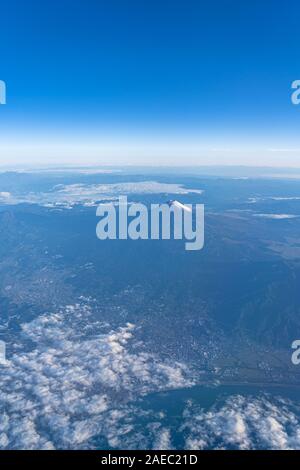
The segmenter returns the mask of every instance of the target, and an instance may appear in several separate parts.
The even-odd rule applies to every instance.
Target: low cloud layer
[[[193,392],[193,401],[185,400],[174,417],[172,409],[161,405],[154,409],[152,405],[143,405],[143,400],[157,392],[168,393],[172,402],[173,391],[182,388],[187,389],[195,384],[191,370],[184,364],[163,360],[153,353],[148,351],[146,345],[137,338],[137,327],[130,323],[118,328],[111,329],[109,325],[96,319],[88,302],[70,305],[55,313],[39,316],[33,321],[23,324],[17,344],[8,348],[7,365],[0,365],[0,449],[61,449],[120,448],[171,449],[177,447],[191,449],[231,448],[236,449],[300,449],[300,411],[297,405],[285,399],[264,395],[254,397],[236,395],[220,400],[205,410],[197,400],[197,394]],[[14,346],[19,352],[8,354]],[[184,393],[188,398],[189,392],[185,389]]]
[[[296,406],[284,399],[275,399],[265,395],[256,398],[237,395],[229,398],[224,402],[214,406],[208,410],[203,410],[190,402],[184,413],[184,423],[181,430],[186,436],[185,447],[189,449],[221,449],[225,448],[240,449],[300,449],[300,432],[299,411]]]
[[[155,355],[145,352],[143,345],[134,340],[135,325],[127,324],[117,330],[102,334],[102,324],[93,320],[89,306],[75,305],[53,314],[40,316],[35,320],[22,326],[22,334],[30,350],[9,356],[7,365],[0,368],[1,393],[0,400],[0,448],[27,449],[88,448],[93,447],[95,440],[102,442],[103,446],[117,446],[120,435],[126,435],[130,429],[130,417],[135,413],[131,410],[132,404],[137,397],[155,391],[192,386],[192,381],[187,378],[188,372],[184,364],[161,362]],[[167,434],[162,441],[167,444]]]
[[[140,194],[158,194],[183,195],[191,193],[202,194],[203,190],[185,188],[182,184],[172,183],[162,183],[154,181],[145,181],[141,182],[132,182],[99,184],[81,184],[59,185],[55,186],[52,191],[44,192],[31,192],[24,194],[16,194],[0,191],[0,204],[14,204],[25,203],[42,205],[47,207],[70,208],[77,204],[92,206],[102,201],[110,200],[113,201],[121,195]]]

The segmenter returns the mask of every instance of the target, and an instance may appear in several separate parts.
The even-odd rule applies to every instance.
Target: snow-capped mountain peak
[[[182,210],[189,212],[192,212],[192,209],[186,205],[185,205],[180,202],[176,200],[171,200],[167,202],[170,207],[175,207]]]

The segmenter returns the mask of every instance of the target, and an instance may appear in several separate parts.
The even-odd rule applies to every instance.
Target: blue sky
[[[287,3],[272,0],[172,1],[101,0],[25,1],[10,0],[1,3],[0,54],[0,78],[7,83],[7,104],[0,107],[0,164],[37,163],[160,164],[239,164],[300,165],[300,108],[291,104],[291,82],[300,78],[300,3],[293,0]]]

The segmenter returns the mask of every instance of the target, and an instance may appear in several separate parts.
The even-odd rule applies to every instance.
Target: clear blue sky
[[[70,162],[75,161],[106,163],[175,163],[185,159],[185,163],[282,163],[300,164],[300,107],[291,105],[291,81],[300,78],[300,3],[292,0],[288,2],[273,0],[160,1],[112,0],[66,0],[42,1],[11,0],[1,2],[0,55],[0,78],[7,83],[7,106],[0,106],[0,163],[40,160],[46,163],[60,159]]]

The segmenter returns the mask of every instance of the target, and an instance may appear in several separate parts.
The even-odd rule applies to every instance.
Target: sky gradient
[[[7,104],[0,107],[0,165],[29,164],[177,164],[236,164],[282,166],[300,166],[300,107],[291,103],[291,83],[300,77],[299,45],[300,41],[300,3],[293,0],[287,3],[271,0],[242,2],[238,0],[186,1],[87,0],[39,1],[10,0],[1,4],[0,53],[0,78],[7,84]]]

